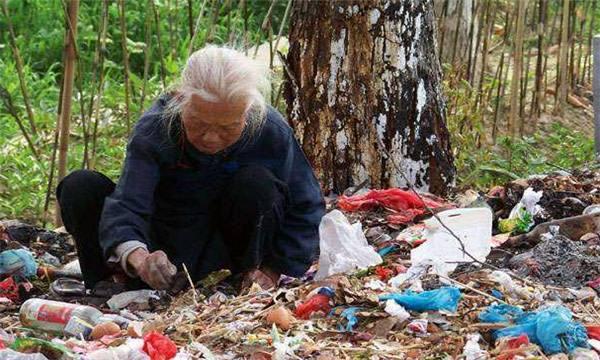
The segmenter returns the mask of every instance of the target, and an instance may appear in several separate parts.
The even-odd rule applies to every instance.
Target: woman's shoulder
[[[291,128],[288,123],[280,112],[275,108],[268,104],[267,108],[266,117],[262,132],[264,136],[265,135],[272,137],[279,137],[287,139],[291,136],[293,136],[293,132]]]

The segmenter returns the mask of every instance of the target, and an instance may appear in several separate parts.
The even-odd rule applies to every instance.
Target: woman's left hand
[[[249,288],[253,283],[257,283],[261,288],[265,290],[270,289],[276,286],[280,278],[280,274],[268,268],[262,268],[249,271],[245,276],[242,285],[242,289]]]

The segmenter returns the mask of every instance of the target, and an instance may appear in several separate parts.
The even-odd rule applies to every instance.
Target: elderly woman
[[[318,225],[324,212],[324,204],[318,183],[289,126],[275,109],[266,105],[261,91],[268,82],[267,72],[251,59],[232,49],[208,46],[191,55],[174,91],[159,98],[138,122],[129,142],[122,174],[117,185],[101,173],[82,170],[73,172],[58,185],[57,195],[64,224],[75,239],[86,288],[93,288],[99,281],[108,279],[120,269],[131,278],[137,277],[154,289],[166,289],[171,286],[176,273],[184,264],[195,281],[211,272],[226,268],[244,277],[246,283],[255,282],[265,288],[275,286],[281,274],[300,276],[306,271],[318,252]]]

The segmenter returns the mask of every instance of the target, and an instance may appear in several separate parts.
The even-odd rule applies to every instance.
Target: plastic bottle
[[[331,308],[329,302],[331,298],[333,298],[334,294],[333,290],[327,287],[322,287],[318,292],[318,293],[302,304],[297,307],[294,314],[297,317],[305,320],[309,318],[311,314],[317,311],[322,311],[328,313]]]
[[[92,307],[83,305],[40,299],[29,299],[20,307],[20,320],[22,325],[26,327],[47,331],[61,333],[72,336],[82,336],[87,337],[95,325],[103,314],[102,312]]]

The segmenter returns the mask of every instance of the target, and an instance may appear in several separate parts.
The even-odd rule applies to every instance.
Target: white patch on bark
[[[340,33],[340,37],[336,40],[331,42],[330,53],[331,51],[330,64],[330,74],[327,85],[328,105],[332,106],[336,103],[337,89],[337,75],[339,70],[340,70],[345,53],[345,49],[346,29],[341,29]]]
[[[407,153],[407,144],[399,132],[394,137],[392,141],[390,152],[396,163],[402,170],[410,182],[410,184],[420,191],[429,191],[429,186],[427,183],[426,173],[429,166],[427,162],[422,160],[412,160]],[[391,174],[390,178],[391,186],[400,187],[409,186],[404,178],[393,165],[391,161],[387,161],[387,169]]]
[[[371,25],[375,25],[378,21],[380,17],[381,14],[379,10],[379,9],[374,8],[376,9],[371,10],[370,15],[370,21]]]
[[[386,129],[387,122],[387,118],[386,114],[379,114],[377,119],[376,122],[376,129],[378,137],[378,139],[382,141],[384,140],[384,136]]]
[[[416,116],[416,124],[420,124],[420,120],[422,112],[427,100],[427,93],[425,87],[424,80],[420,79],[417,89],[417,93]],[[419,134],[420,126],[416,125],[416,130],[415,137],[419,139]]]
[[[336,146],[338,151],[345,150],[348,144],[348,138],[344,130],[341,130],[337,132],[336,137]]]

